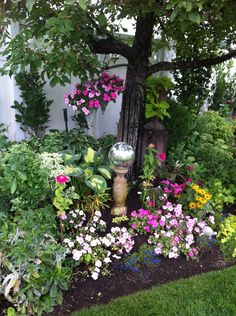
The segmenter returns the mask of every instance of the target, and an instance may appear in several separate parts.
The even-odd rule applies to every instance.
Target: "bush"
[[[0,277],[0,294],[3,294],[7,300],[14,304],[16,311],[23,315],[42,315],[43,311],[51,312],[54,306],[62,302],[62,290],[67,290],[71,274],[71,269],[65,265],[66,248],[55,240],[56,225],[55,216],[52,207],[46,207],[32,211],[24,212],[15,217],[14,222],[5,216],[0,216],[0,268],[1,272]]]
[[[234,170],[236,170],[236,163],[234,157],[234,130],[233,123],[220,116],[217,112],[209,111],[197,117],[196,124],[194,131],[188,136],[188,142],[179,143],[176,147],[173,147],[169,153],[168,160],[173,166],[176,160],[178,160],[187,168],[190,164],[196,165],[198,172],[195,172],[195,179],[203,182],[206,184],[212,178],[221,180],[223,186],[229,187],[230,184],[235,184],[235,180],[232,176]]]
[[[14,198],[20,198],[24,201],[28,201],[27,202],[29,206],[36,206],[41,204],[39,203],[46,198],[49,188],[47,174],[47,172],[41,168],[41,161],[38,155],[31,150],[26,144],[15,144],[7,151],[3,153],[1,157],[0,176],[0,194],[3,196],[7,196],[10,200]]]
[[[236,256],[236,216],[232,215],[229,216],[229,217],[225,219],[223,223],[220,225],[220,229],[219,232],[217,236],[219,238],[220,242],[220,248],[221,250],[227,258],[235,258]]]

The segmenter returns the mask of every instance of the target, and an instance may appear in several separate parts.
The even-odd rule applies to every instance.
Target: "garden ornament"
[[[112,168],[116,174],[113,185],[113,195],[114,205],[111,212],[112,215],[119,216],[126,215],[127,213],[126,200],[128,192],[127,180],[124,175],[128,173],[129,166],[130,167],[134,161],[135,157],[135,153],[133,147],[128,144],[124,142],[120,142],[113,145],[110,150],[108,156]]]

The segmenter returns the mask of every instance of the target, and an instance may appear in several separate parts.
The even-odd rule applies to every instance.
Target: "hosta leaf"
[[[97,193],[101,193],[105,191],[107,189],[107,185],[106,181],[103,177],[98,175],[95,175],[90,178],[90,179],[85,181],[85,182],[91,189]]]
[[[104,166],[102,166],[98,168],[99,173],[101,173],[101,175],[105,177],[107,179],[111,179],[111,174],[110,170],[106,167]]]
[[[84,161],[87,163],[91,163],[94,162],[95,155],[96,153],[93,149],[89,147],[89,149],[88,147],[86,153],[84,157]]]

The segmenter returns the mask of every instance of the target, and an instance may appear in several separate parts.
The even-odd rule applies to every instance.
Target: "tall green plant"
[[[53,101],[51,100],[47,100],[45,93],[43,92],[43,88],[46,82],[42,80],[38,73],[20,72],[15,78],[18,86],[19,86],[21,93],[22,102],[15,101],[12,107],[18,111],[18,112],[15,116],[17,122],[21,123],[21,129],[24,131],[34,135],[39,138],[43,137],[45,133],[45,129],[49,120],[49,116],[50,106]]]

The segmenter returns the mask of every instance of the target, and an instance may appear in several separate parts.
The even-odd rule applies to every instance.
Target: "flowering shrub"
[[[68,238],[65,238],[63,242],[77,264],[85,264],[88,268],[90,276],[95,280],[99,277],[100,274],[106,275],[109,271],[109,263],[113,260],[110,258],[120,259],[121,254],[128,253],[132,250],[134,243],[131,235],[125,227],[122,228],[118,227],[112,227],[110,232],[103,236],[100,234],[106,230],[106,223],[101,218],[101,211],[96,211],[90,221],[86,223],[86,214],[81,210],[70,211],[68,218],[64,222],[67,230],[74,230],[74,234],[69,234]]]
[[[58,153],[52,153],[44,152],[40,154],[41,162],[41,166],[42,168],[47,170],[49,177],[49,178],[53,179],[58,175],[63,174],[65,170],[65,168],[63,164],[63,158],[62,154]]]
[[[101,73],[98,79],[91,80],[86,83],[81,83],[76,85],[73,90],[71,94],[66,94],[64,98],[65,104],[69,105],[73,110],[77,110],[84,113],[84,115],[88,115],[92,109],[97,110],[100,106],[104,112],[107,105],[109,101],[115,101],[120,93],[124,91],[124,80],[119,77],[115,75],[111,75],[107,73]]]
[[[155,247],[155,254],[162,254],[171,258],[177,258],[181,253],[185,254],[187,258],[196,258],[198,254],[198,250],[196,246],[196,238],[206,233],[210,234],[210,232],[214,233],[206,221],[202,221],[183,214],[182,205],[180,204],[175,205],[168,201],[163,207],[155,212],[141,209],[138,211],[133,211],[131,214],[131,226],[135,232],[143,234],[147,233],[150,234],[148,242]],[[208,221],[214,222],[213,216],[211,216]]]

